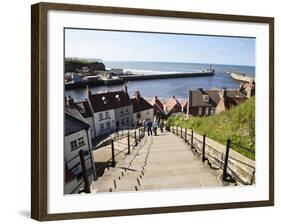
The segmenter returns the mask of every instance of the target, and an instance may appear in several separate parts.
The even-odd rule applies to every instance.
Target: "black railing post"
[[[137,140],[136,129],[134,132],[135,144],[136,147],[138,144]]]
[[[191,131],[191,149],[193,149],[193,128]]]
[[[141,131],[139,127],[139,142],[141,139]]]
[[[181,127],[181,139],[182,137],[182,125]]]
[[[185,144],[187,141],[187,128],[185,128]]]
[[[178,137],[178,126],[176,126],[176,134]]]
[[[205,140],[206,136],[204,133],[203,137],[203,141],[202,152],[202,162],[205,162],[206,159],[205,154]]]
[[[128,130],[127,142],[128,144],[128,154],[130,154],[130,134]]]
[[[112,167],[115,167],[115,154],[114,145],[114,141],[115,140],[111,139],[111,143],[112,157]]]
[[[229,154],[231,141],[232,140],[228,139],[226,145],[226,150],[224,162],[223,173],[223,178],[224,182],[226,180],[228,175],[227,171],[228,163]]]
[[[90,186],[88,178],[86,166],[84,156],[84,151],[82,150],[80,150],[79,153],[81,166],[82,168],[83,179],[85,184],[85,193],[90,193]]]

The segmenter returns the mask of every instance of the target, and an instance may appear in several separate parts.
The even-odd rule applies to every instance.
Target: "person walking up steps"
[[[164,123],[163,119],[160,120],[160,126],[159,124],[160,128],[162,134],[163,133]]]
[[[153,130],[155,137],[157,134],[158,123],[156,119],[154,119],[153,126]]]
[[[152,121],[150,120],[148,120],[146,124],[147,128],[148,136],[152,135]]]

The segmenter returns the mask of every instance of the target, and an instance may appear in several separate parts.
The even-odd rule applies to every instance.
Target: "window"
[[[120,109],[120,113],[123,114],[123,109],[124,108]]]
[[[104,124],[102,122],[100,125],[100,129],[103,130],[104,128]]]
[[[199,107],[198,110],[198,115],[202,115],[202,107]]]
[[[106,128],[110,128],[110,122],[106,122]]]
[[[70,142],[71,147],[71,151],[74,150],[78,147],[77,142],[78,141],[74,140]]]
[[[209,115],[209,107],[206,107],[205,110],[205,115]]]
[[[128,107],[126,107],[125,110],[126,113],[128,113]]]
[[[84,139],[85,138],[81,137],[79,138],[78,139],[78,145],[81,146],[85,144]]]
[[[129,119],[130,118],[126,117],[126,123],[129,123]]]
[[[105,118],[109,118],[109,112],[107,112],[109,111],[105,112]]]
[[[124,119],[121,120],[121,125],[124,125]]]
[[[99,119],[102,120],[103,118],[103,113],[99,113]]]

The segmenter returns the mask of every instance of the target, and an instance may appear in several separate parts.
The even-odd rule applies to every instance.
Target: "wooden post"
[[[127,142],[128,144],[128,154],[130,154],[130,135],[128,130]]]
[[[229,154],[231,141],[232,140],[228,139],[226,145],[226,150],[224,162],[223,173],[223,178],[224,182],[226,180],[228,175],[227,171],[228,163]]]
[[[203,141],[202,154],[202,162],[205,162],[206,158],[205,155],[205,140],[206,136],[204,133],[203,137]]]
[[[193,149],[193,128],[191,131],[191,149]]]
[[[187,128],[185,128],[185,144],[187,141]]]
[[[86,166],[84,156],[84,152],[85,151],[81,150],[79,152],[81,166],[82,168],[82,172],[85,185],[85,193],[90,193],[90,186],[88,178]]]
[[[112,155],[112,167],[115,167],[116,163],[115,162],[115,154],[114,150],[115,152],[114,147],[114,141],[115,140],[111,139],[111,143]]]

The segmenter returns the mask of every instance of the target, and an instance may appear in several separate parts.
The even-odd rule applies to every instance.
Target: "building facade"
[[[89,103],[93,116],[95,132],[95,137],[108,134],[115,131],[119,129],[123,129],[130,128],[133,122],[133,106],[131,102],[130,98],[127,92],[127,87],[125,86],[123,90],[119,91],[111,92],[107,92],[95,94],[91,94],[88,88],[87,99]]]
[[[133,123],[134,127],[136,127],[142,124],[143,120],[150,120],[152,121],[154,117],[153,108],[153,106],[141,96],[139,91],[137,91],[134,96],[134,97],[131,98],[131,101],[133,105]]]
[[[222,90],[214,88],[207,90],[200,88],[197,90],[190,90],[189,92],[187,110],[187,114],[190,116],[207,116],[222,112],[245,101],[248,97],[242,91],[233,89],[229,89],[223,88]]]
[[[91,146],[89,125],[88,124],[79,113],[79,112],[74,109],[65,109],[64,140],[64,149],[65,171],[65,175],[64,194],[70,194],[77,193],[84,188],[84,184],[81,161],[79,153],[82,149],[84,156],[84,160],[89,180],[92,181],[94,176],[93,170],[94,171],[92,158],[91,154],[92,144]]]

